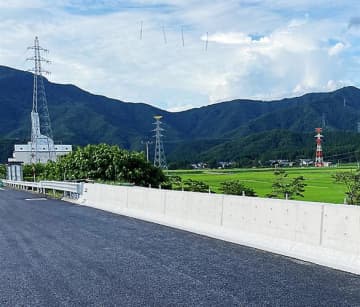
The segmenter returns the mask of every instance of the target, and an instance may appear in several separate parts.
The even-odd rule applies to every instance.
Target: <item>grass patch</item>
[[[178,175],[184,180],[188,179],[199,180],[208,184],[213,191],[220,193],[220,183],[227,180],[239,180],[247,186],[254,189],[260,197],[264,197],[271,192],[271,186],[274,180],[273,169],[269,168],[265,169],[255,168],[257,169],[235,169],[221,170],[217,169],[211,170],[184,170],[168,171],[169,175]],[[298,176],[304,176],[307,185],[305,189],[304,198],[298,197],[299,200],[333,203],[340,204],[344,202],[345,192],[345,187],[343,184],[335,183],[332,177],[336,172],[349,171],[356,171],[356,165],[346,165],[348,166],[324,168],[285,168],[290,178]]]

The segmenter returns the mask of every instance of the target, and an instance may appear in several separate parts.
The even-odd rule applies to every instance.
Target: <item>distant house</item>
[[[199,162],[200,163],[195,163],[191,164],[191,167],[194,169],[203,169],[208,168],[208,164],[207,163]]]
[[[310,159],[301,159],[299,160],[299,164],[301,167],[305,167],[314,166],[315,164],[314,160]],[[330,167],[332,164],[332,162],[328,161],[324,161],[323,163],[323,167]]]
[[[303,167],[313,166],[314,164],[314,160],[310,159],[300,159],[299,161],[299,165]]]
[[[221,161],[222,162],[218,162],[219,168],[223,168],[221,169],[227,168],[231,168],[235,163],[236,162]]]
[[[294,163],[293,161],[278,159],[279,160],[269,160],[268,162],[271,166],[276,167],[291,167],[295,164]]]
[[[330,167],[332,164],[332,162],[326,161],[323,162],[324,167]]]

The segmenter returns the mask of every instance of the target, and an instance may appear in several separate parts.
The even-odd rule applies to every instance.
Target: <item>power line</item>
[[[140,40],[142,40],[143,34],[143,21],[141,21],[140,28],[140,37],[139,35]]]
[[[341,153],[342,154],[338,154],[327,156],[326,155],[326,159],[331,158],[338,157],[350,154],[359,153],[360,151],[360,150],[356,150],[356,151]]]
[[[167,38],[166,33],[164,25],[162,28],[163,34],[164,43],[167,44]]]
[[[183,48],[185,45],[184,34],[184,30],[182,26],[181,28],[181,32],[182,44]]]
[[[208,32],[206,32],[206,36],[205,47],[205,51],[209,50],[208,49]]]

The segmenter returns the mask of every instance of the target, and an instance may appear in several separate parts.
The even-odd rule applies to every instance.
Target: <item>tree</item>
[[[182,190],[182,179],[180,176],[174,175],[170,175],[172,176],[166,176],[166,180],[162,185],[162,187],[166,189],[177,190]]]
[[[243,195],[243,191],[244,192],[246,196],[257,196],[255,191],[251,188],[248,187],[243,184],[238,180],[229,180],[224,182],[223,183],[222,181],[220,190],[221,190],[223,194],[239,195]]]
[[[334,175],[333,176],[336,182],[345,184],[346,190],[345,194],[346,196],[346,202],[347,204],[356,205],[360,205],[360,169],[359,169],[355,171],[357,172],[339,172]]]
[[[200,192],[209,192],[209,185],[201,181],[190,179],[188,179],[184,181],[183,187],[185,191]]]
[[[33,164],[25,164],[23,168],[23,176],[25,181],[33,181],[35,174],[35,179],[38,180],[45,179],[43,176],[44,173],[46,168],[45,164],[39,163],[35,163]]]
[[[168,163],[168,168],[169,170],[184,169],[192,169],[191,162],[189,161],[184,160],[181,160],[177,161],[172,161]]]
[[[65,156],[61,157],[55,162],[48,162],[44,167],[41,177],[45,179],[61,180],[68,179],[72,180],[81,179],[89,179],[105,181],[116,181],[134,183],[135,185],[146,186],[150,185],[157,186],[164,182],[166,178],[161,169],[155,167],[147,161],[143,153],[133,152],[121,149],[117,146],[113,146],[105,144],[89,145],[83,147],[79,147],[74,151]]]
[[[284,169],[277,169],[274,171],[275,179],[272,185],[272,192],[266,196],[273,198],[285,198],[292,199],[296,196],[304,197],[303,192],[305,192],[305,188],[306,184],[304,182],[305,178],[303,176],[299,176],[292,179],[288,178],[288,174],[286,173]]]
[[[115,165],[115,169],[117,173],[116,178],[124,181],[134,183],[135,185],[146,186],[150,185],[153,186],[158,186],[167,180],[164,174],[161,169],[154,166],[148,162],[142,153],[132,152],[128,152],[122,156],[119,162]]]

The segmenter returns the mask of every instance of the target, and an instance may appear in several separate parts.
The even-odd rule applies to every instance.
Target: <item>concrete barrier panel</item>
[[[223,227],[238,230],[290,240],[295,240],[296,232],[296,206],[272,199],[264,199],[249,197],[225,196],[224,200]]]
[[[360,207],[344,205],[325,205],[324,210],[323,233],[322,244],[324,247],[336,250],[359,255],[360,253]]]
[[[255,226],[257,222],[257,217],[255,212],[254,198],[247,197],[231,196],[224,196],[223,205],[222,226],[234,230],[240,230],[248,232],[252,232],[255,231]]]
[[[221,195],[213,195],[205,193],[188,192],[178,191],[167,191],[166,198],[166,206],[165,211],[166,217],[178,223],[183,223],[206,224],[217,226],[221,225],[222,206],[223,196]]]
[[[103,192],[103,186],[98,184],[90,184],[86,183],[85,185],[84,183],[84,191],[82,196],[80,200],[83,202],[90,202],[95,204],[96,202],[99,206],[101,204],[102,198],[101,196]]]
[[[120,186],[97,184],[85,184],[83,194],[79,201],[81,203],[91,204],[92,206],[103,210],[107,210],[115,213],[120,212],[120,210],[126,207],[127,195],[126,188]]]
[[[145,198],[143,203],[144,209],[147,212],[157,215],[165,215],[165,204],[167,192],[166,190],[154,189],[146,189]]]
[[[166,217],[172,220],[176,223],[180,223],[186,221],[188,221],[189,211],[189,193],[181,191],[168,191],[167,195],[166,196],[166,204],[165,213]]]
[[[146,188],[136,187],[127,187],[128,191],[127,208],[132,210],[145,211],[146,211],[146,209],[144,205],[146,193]]]
[[[188,193],[187,206],[189,211],[187,217],[188,221],[192,221],[195,223],[200,223],[207,224],[215,226],[221,226],[222,215],[223,195],[215,195],[203,193]]]
[[[164,214],[164,204],[165,200],[166,190],[148,188],[136,187],[128,187],[128,209],[142,211],[149,213],[160,214]]]
[[[271,199],[267,199],[263,202],[262,199],[254,199],[253,204],[255,208],[254,212],[256,216],[256,225],[255,232],[260,234],[278,238],[282,239],[293,240],[295,239],[296,211],[296,207],[289,204],[280,200]]]
[[[309,244],[314,245],[320,245],[321,242],[322,218],[324,204],[314,203],[309,203],[303,202],[299,203],[295,202],[294,206],[296,207],[296,234],[295,241],[297,242]]]
[[[103,203],[106,207],[111,209],[114,210],[120,210],[126,208],[127,200],[127,188],[119,186],[110,186],[110,185],[106,187],[108,188],[103,189],[102,200],[103,198]]]
[[[223,219],[224,227],[265,235],[298,242],[316,245],[320,245],[322,212],[323,204],[281,200],[245,197],[229,196],[225,196],[224,201],[224,214]]]

